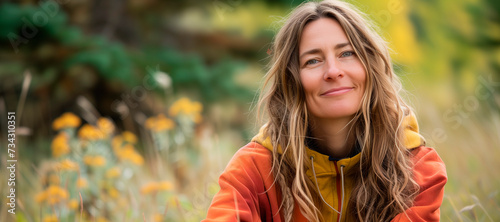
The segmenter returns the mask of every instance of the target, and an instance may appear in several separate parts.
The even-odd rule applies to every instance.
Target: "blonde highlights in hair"
[[[305,139],[310,126],[304,91],[300,81],[299,56],[299,43],[304,28],[309,22],[322,18],[334,19],[341,25],[367,73],[366,86],[359,110],[351,121],[356,141],[362,148],[358,172],[354,173],[355,181],[349,202],[347,212],[359,221],[386,221],[410,207],[418,189],[418,185],[413,179],[409,152],[403,144],[403,131],[401,124],[403,119],[411,110],[400,97],[401,85],[398,78],[394,73],[387,46],[385,42],[355,7],[344,2],[336,1],[307,2],[294,10],[275,37],[272,52],[270,66],[262,92],[258,104],[258,110],[262,110],[267,117],[265,134],[270,137],[273,147],[273,174],[282,194],[282,202],[281,211],[285,221],[292,221],[295,202],[309,221],[322,221],[319,195],[313,182],[307,177],[306,172],[310,163],[306,153]]]

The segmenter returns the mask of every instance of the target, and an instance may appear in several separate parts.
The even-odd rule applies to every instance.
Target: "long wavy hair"
[[[291,221],[295,202],[305,217],[311,221],[323,221],[320,208],[322,204],[314,184],[305,174],[311,161],[307,158],[305,140],[308,135],[310,125],[304,90],[300,80],[299,57],[299,44],[304,27],[310,22],[322,18],[330,18],[336,20],[344,30],[356,54],[362,63],[367,74],[364,93],[360,105],[360,109],[354,116],[350,126],[357,143],[361,148],[360,159],[358,166],[359,170],[354,175],[354,186],[349,200],[347,212],[352,217],[360,221],[386,221],[410,208],[419,186],[412,178],[412,169],[410,153],[404,145],[402,120],[412,109],[404,102],[399,94],[402,89],[400,81],[394,73],[387,45],[363,14],[350,4],[339,1],[307,2],[296,8],[288,17],[274,39],[270,65],[258,104],[260,120],[265,119],[265,134],[270,137],[273,147],[273,174],[282,194],[281,213],[286,221]]]

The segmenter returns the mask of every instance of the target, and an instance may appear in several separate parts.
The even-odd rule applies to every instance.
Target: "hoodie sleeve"
[[[272,218],[266,218],[272,215],[270,198],[276,198],[276,194],[273,189],[268,189],[266,186],[273,177],[270,173],[271,155],[270,151],[266,149],[255,143],[252,143],[240,149],[233,157],[219,179],[220,191],[215,195],[209,208],[205,222],[214,221],[261,221],[261,218],[265,220],[267,219],[272,220]]]
[[[414,178],[420,187],[419,193],[416,197],[413,206],[395,217],[392,221],[404,222],[408,221],[417,222],[423,221],[421,222],[440,221],[440,207],[442,203],[444,192],[444,187],[447,181],[446,169],[444,163],[433,148],[421,146],[422,147],[417,148],[412,151],[414,155]]]

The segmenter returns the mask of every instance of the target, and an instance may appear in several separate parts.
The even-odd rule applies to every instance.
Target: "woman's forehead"
[[[332,45],[336,45],[342,43],[350,43],[343,29],[337,21],[333,19],[329,18],[320,18],[320,19],[313,21],[309,23],[305,26],[300,39],[299,46],[299,51],[308,50],[314,48]]]

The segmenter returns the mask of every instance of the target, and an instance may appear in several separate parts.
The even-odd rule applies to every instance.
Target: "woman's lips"
[[[321,96],[329,96],[340,95],[348,92],[352,90],[354,88],[352,87],[337,87],[339,88],[334,88],[327,91],[321,94]]]

